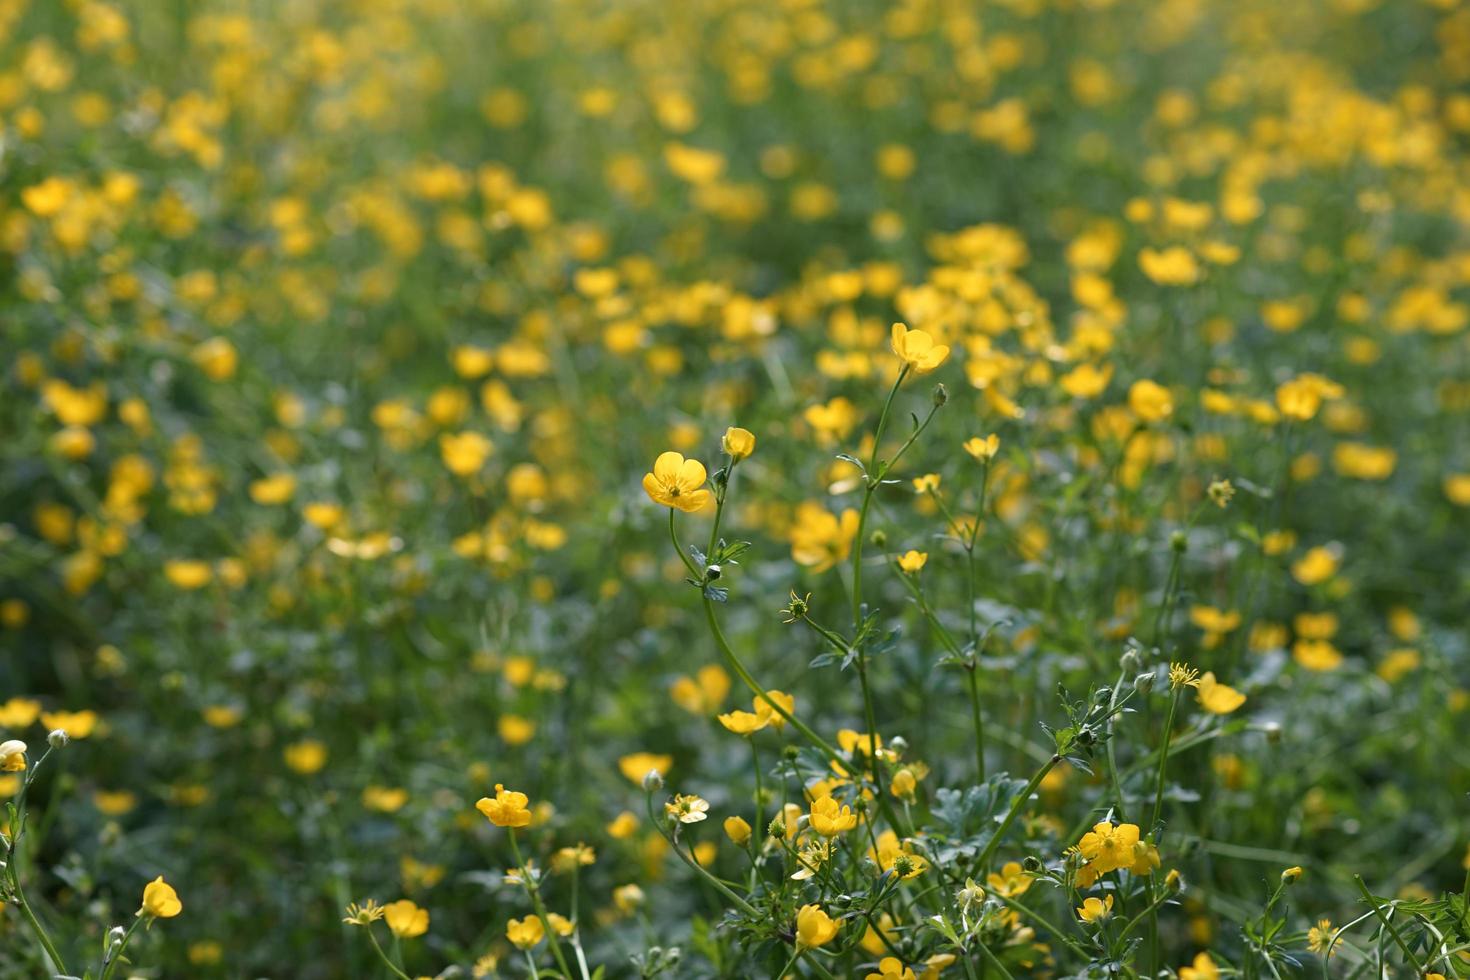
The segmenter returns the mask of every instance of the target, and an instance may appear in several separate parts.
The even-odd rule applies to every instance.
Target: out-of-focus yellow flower
[[[384,905],[384,920],[393,934],[400,938],[413,938],[423,935],[428,929],[430,921],[429,912],[408,899],[403,899]]]
[[[723,823],[723,828],[728,838],[738,846],[745,846],[751,838],[752,829],[749,823],[738,815],[733,815],[726,818]]]
[[[1206,672],[1199,678],[1196,688],[1199,704],[1207,711],[1214,714],[1228,714],[1238,709],[1246,701],[1246,696],[1233,688],[1217,681],[1213,672]]]
[[[897,558],[897,563],[902,571],[908,574],[915,574],[923,568],[927,561],[928,555],[924,552],[911,550]]]
[[[326,764],[328,753],[326,746],[319,741],[312,739],[305,739],[286,746],[283,751],[283,758],[288,768],[301,775],[311,775],[321,770]]]
[[[1149,379],[1140,379],[1131,385],[1128,396],[1128,404],[1133,413],[1146,422],[1159,422],[1169,417],[1174,412],[1174,403],[1168,389]]]
[[[618,762],[619,771],[635,786],[641,786],[649,772],[656,772],[662,777],[666,776],[673,762],[673,756],[643,752],[636,752],[621,757]]]
[[[439,437],[441,457],[446,467],[457,476],[470,476],[480,471],[494,450],[494,443],[488,438],[477,432],[468,431],[457,433],[445,433]]]
[[[88,709],[76,711],[65,711],[43,712],[41,716],[41,723],[49,730],[64,730],[71,739],[86,739],[94,733],[100,720],[96,712]]]
[[[512,919],[508,921],[506,932],[507,939],[519,949],[528,950],[539,944],[544,938],[545,932],[543,924],[537,915],[529,915],[521,919]]]

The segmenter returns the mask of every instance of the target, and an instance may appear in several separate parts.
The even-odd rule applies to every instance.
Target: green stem
[[[985,745],[984,726],[979,694],[978,671],[978,654],[975,664],[965,665],[971,706],[972,721],[975,735],[975,744],[978,778],[983,783],[986,779]]]
[[[697,862],[684,853],[670,834],[666,831],[656,815],[653,807],[652,792],[645,792],[646,809],[650,820],[655,828],[671,846],[672,851],[687,865],[738,906],[745,914],[753,919],[758,917],[757,911],[723,882],[705,869]]]
[[[115,951],[104,952],[104,961],[100,975],[102,980],[110,980],[116,970],[117,963],[121,961],[124,952],[134,932],[143,920],[143,916],[135,916],[134,920],[126,931]]]
[[[537,885],[532,876],[531,871],[522,858],[513,828],[507,828],[507,833],[511,846],[513,856],[520,871],[522,883],[531,899],[533,908],[542,924],[554,957],[564,977],[572,977],[557,935],[548,916]]]
[[[1174,721],[1182,689],[1182,685],[1173,691],[1168,712],[1166,717],[1156,776],[1156,793],[1151,820],[1145,832],[1152,835],[1159,824],[1162,809],[1165,786],[1165,776]]]
[[[1401,935],[1368,889],[1361,875],[1354,874],[1354,880],[1358,888],[1380,922],[1393,938],[1409,962],[1413,966],[1415,975],[1423,974],[1423,968]]]
[[[1005,817],[976,862],[979,873],[983,874],[988,870],[990,861],[1005,835],[1023,807],[1049,772],[1062,761],[1062,755],[1054,755],[1038,769],[1021,793],[1017,795]]]
[[[381,946],[369,923],[365,928],[372,945],[380,958],[393,974],[402,980],[412,980],[406,973],[393,963]]]

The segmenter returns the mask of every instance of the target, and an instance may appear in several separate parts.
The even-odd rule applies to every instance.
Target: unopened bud
[[[1170,541],[1170,545],[1173,551],[1181,554],[1187,551],[1188,547],[1188,542],[1186,534],[1182,531],[1175,531],[1171,534]]]
[[[656,769],[650,769],[643,778],[642,785],[645,792],[654,792],[660,790],[664,785],[664,781],[660,772]]]
[[[1136,648],[1130,647],[1123,654],[1120,659],[1120,665],[1121,669],[1124,674],[1129,674],[1138,672],[1142,665],[1141,658]]]
[[[871,536],[870,541],[873,546],[880,549],[886,547],[886,534],[881,530],[875,530]]]
[[[1292,884],[1302,875],[1303,869],[1299,866],[1293,866],[1283,871],[1281,875],[1281,880],[1283,884]]]
[[[70,739],[68,733],[63,729],[58,728],[50,732],[47,737],[48,744],[55,749],[59,749],[65,747],[68,743]]]
[[[943,383],[937,383],[933,391],[933,404],[937,407],[942,406],[946,403],[948,398],[946,389]]]
[[[1151,690],[1155,683],[1156,675],[1152,672],[1144,672],[1137,675],[1133,681],[1133,688],[1141,695],[1146,694]]]

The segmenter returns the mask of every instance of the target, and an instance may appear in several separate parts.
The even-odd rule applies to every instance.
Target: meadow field
[[[0,0],[0,979],[856,978],[860,980],[1470,978],[1470,0]]]

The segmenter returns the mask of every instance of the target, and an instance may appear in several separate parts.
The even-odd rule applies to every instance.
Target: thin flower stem
[[[708,624],[721,652],[737,675],[757,697],[769,706],[825,754],[830,760],[846,766],[839,752],[814,731],[768,695],[765,688],[758,684],[728,643],[715,615],[713,600],[705,595],[704,603]]]
[[[513,828],[507,828],[508,837],[511,845],[513,856],[520,871],[522,883],[531,899],[533,908],[541,922],[554,957],[564,977],[570,977],[571,973],[556,933],[549,918],[537,884],[535,883],[530,870],[522,858]]]
[[[978,780],[983,783],[986,779],[985,742],[984,725],[980,702],[978,675],[978,656],[975,664],[965,665],[975,739],[975,746]]]
[[[371,923],[365,927],[372,945],[380,958],[393,974],[402,980],[413,980],[405,972],[395,965],[383,949],[372,929]]]
[[[982,940],[975,944],[989,964],[997,970],[1005,980],[1014,980],[1011,974]]]
[[[1156,792],[1152,816],[1146,832],[1150,834],[1155,832],[1161,816],[1165,786],[1166,769],[1174,721],[1183,687],[1174,688],[1166,717],[1156,776]]]
[[[989,867],[990,861],[1005,835],[1023,807],[1049,772],[1062,761],[1062,756],[1054,755],[1038,769],[1021,793],[1017,795],[1005,817],[976,861],[976,865],[980,873],[984,873]]]
[[[1361,875],[1354,874],[1354,881],[1365,899],[1384,928],[1392,937],[1403,953],[1405,957],[1414,968],[1415,975],[1421,974],[1424,970],[1398,930],[1384,912],[1378,902],[1367,888]]]
[[[134,920],[124,934],[115,950],[110,949],[104,952],[103,968],[100,972],[101,980],[110,980],[116,970],[117,963],[121,961],[122,956],[134,932],[143,921],[143,916],[135,916]]]
[[[670,843],[672,851],[687,865],[738,906],[744,913],[754,919],[759,915],[755,909],[720,880],[683,852],[658,819],[653,808],[652,792],[648,790],[645,794],[646,809],[650,820],[657,831]]]

